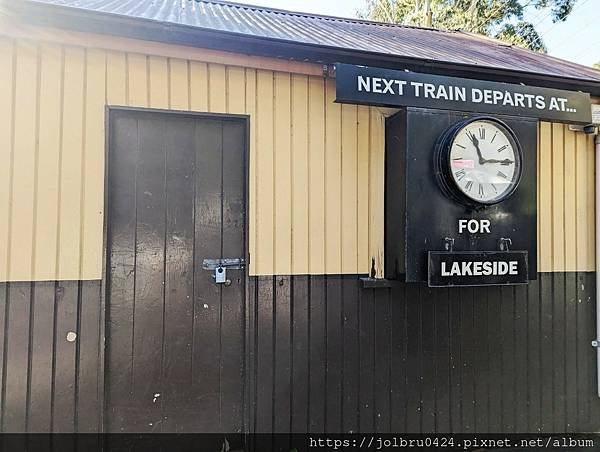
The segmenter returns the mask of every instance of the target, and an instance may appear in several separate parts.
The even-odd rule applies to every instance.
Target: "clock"
[[[444,193],[452,199],[470,207],[484,207],[502,202],[514,193],[520,181],[522,172],[522,150],[515,134],[504,122],[492,117],[480,116],[459,122],[445,131],[438,140],[434,154],[434,168],[438,182]]]

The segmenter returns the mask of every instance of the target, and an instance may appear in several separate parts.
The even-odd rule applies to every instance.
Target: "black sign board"
[[[443,76],[345,64],[336,64],[336,102],[388,106],[409,106],[494,114],[503,114],[585,124],[591,123],[591,105],[589,93],[585,93],[488,81]]]
[[[502,239],[509,239],[510,249],[528,251],[529,280],[537,279],[537,139],[538,121],[534,119],[505,116],[497,116],[515,133],[522,149],[522,174],[520,182],[511,196],[499,203],[486,206],[470,207],[455,201],[442,190],[437,180],[434,159],[436,144],[444,132],[465,120],[477,118],[477,114],[408,107],[386,119],[386,177],[385,216],[386,220],[385,275],[387,279],[397,279],[409,282],[426,282],[428,278],[428,251],[446,251],[450,241],[455,252],[499,251]]]
[[[430,287],[465,286],[502,285],[526,284],[528,280],[528,251],[453,252],[438,252],[430,251],[428,261],[428,282]]]

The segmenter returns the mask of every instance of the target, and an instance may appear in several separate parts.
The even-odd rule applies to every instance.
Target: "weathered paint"
[[[528,286],[510,287],[431,289],[424,284],[400,283],[389,289],[363,290],[356,276],[264,276],[250,279],[249,346],[253,359],[249,361],[250,399],[257,404],[249,423],[251,432],[520,432],[597,431],[600,426],[600,400],[596,395],[595,353],[588,339],[594,336],[594,273],[555,273],[540,273]]]
[[[213,431],[240,432],[245,428],[243,423],[245,308],[245,271],[230,269],[225,273],[230,285],[215,284],[214,272],[202,268],[204,259],[244,257],[246,221],[246,118],[217,118],[203,115],[152,113],[136,111],[110,110],[109,190],[107,242],[105,372],[106,404],[105,429],[109,432],[209,432]]]
[[[2,82],[10,91],[2,95],[10,100],[1,107],[6,126],[8,173],[3,186],[1,230],[9,247],[0,251],[0,280],[39,280],[90,279],[101,278],[102,250],[104,139],[104,105],[115,105],[250,115],[250,274],[367,273],[374,258],[379,275],[382,270],[383,236],[383,147],[384,109],[334,104],[335,82],[321,77],[155,56],[3,38],[5,65]]]
[[[0,284],[0,355],[3,364],[1,383],[0,429],[4,432],[99,432],[102,427],[102,405],[103,387],[101,354],[102,310],[100,281],[63,281],[59,282],[24,282]],[[77,332],[76,341],[68,341],[71,332]]]
[[[377,276],[383,276],[384,156],[384,118],[391,111],[370,107],[333,104],[335,81],[315,74],[315,65],[296,63],[287,66],[278,60],[149,43],[147,54],[141,41],[43,29],[38,40],[1,38],[0,99],[1,157],[6,163],[0,169],[0,281],[98,279],[102,273],[103,214],[104,200],[105,105],[120,105],[194,111],[250,114],[249,270],[251,275],[369,273],[373,259]],[[541,123],[539,141],[539,263],[541,271],[594,271],[593,140],[560,124]],[[6,27],[1,32],[19,35],[23,30]]]
[[[600,400],[596,395],[595,352],[589,342],[594,336],[594,273],[542,273],[528,287],[431,289],[422,284],[399,284],[389,289],[361,289],[358,275],[302,276],[264,276],[250,278],[248,305],[246,423],[249,432],[342,432],[355,431],[400,432],[588,432],[600,429]],[[102,407],[100,281],[82,282],[25,282],[0,284],[0,361],[4,363],[0,412],[2,431],[100,432]],[[69,331],[77,331],[77,341],[67,341]],[[158,329],[164,320],[158,316]],[[162,387],[155,392],[165,395]]]

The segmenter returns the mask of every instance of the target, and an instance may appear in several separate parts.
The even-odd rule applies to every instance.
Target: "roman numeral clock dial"
[[[471,119],[454,126],[443,135],[436,148],[436,173],[444,191],[454,199],[468,205],[491,205],[502,201],[512,194],[520,182],[522,162],[522,152],[515,134],[502,122],[493,118],[484,117]]]

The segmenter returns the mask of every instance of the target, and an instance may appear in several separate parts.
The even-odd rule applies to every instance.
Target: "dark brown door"
[[[110,115],[109,172],[108,186],[106,358],[105,380],[106,396],[105,427],[110,432],[234,432],[243,430],[245,270],[227,270],[230,285],[216,284],[211,271],[201,269],[204,259],[241,258],[245,257],[245,157],[246,123],[244,119],[229,119],[167,113],[112,110]]]

